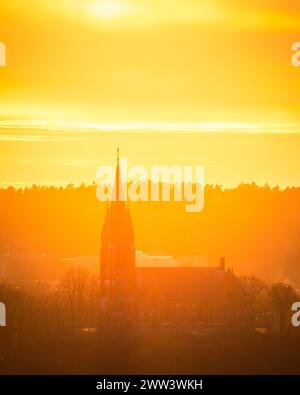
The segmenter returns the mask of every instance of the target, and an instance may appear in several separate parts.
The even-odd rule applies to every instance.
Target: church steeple
[[[101,302],[110,305],[111,311],[117,312],[123,314],[128,310],[128,304],[131,304],[131,311],[133,301],[136,295],[135,253],[135,249],[134,232],[129,211],[124,200],[124,192],[121,178],[119,149],[118,147],[117,154],[116,175],[114,185],[114,199],[110,204],[106,214],[102,231],[101,240],[100,273],[101,271]]]
[[[116,172],[114,184],[113,193],[113,201],[120,202],[124,201],[124,192],[121,175],[120,166],[119,148],[117,148],[117,159]]]

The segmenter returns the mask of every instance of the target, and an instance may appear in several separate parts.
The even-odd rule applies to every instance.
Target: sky
[[[296,154],[299,149],[300,111],[300,68],[291,66],[292,43],[300,40],[300,5],[299,1],[269,0],[177,0],[0,0],[0,42],[5,43],[7,54],[7,68],[0,67],[0,146],[1,184],[64,182],[69,180],[86,181],[92,179],[96,172],[93,162],[102,163],[104,157],[113,157],[116,146],[116,131],[123,131],[127,136],[123,148],[130,152],[132,160],[138,162],[174,162],[183,157],[194,163],[205,156],[214,169],[207,180],[232,185],[242,180],[278,183],[282,185],[299,185],[299,170]],[[202,137],[189,137],[199,133],[220,133],[228,137],[220,137],[227,156],[221,165],[215,144],[202,145]],[[175,147],[171,137],[169,153],[159,148],[166,132],[177,135]],[[145,146],[156,146],[150,153],[132,131],[144,133]],[[276,153],[279,133],[290,135],[281,139],[281,154]],[[274,177],[273,166],[286,169],[281,176]],[[255,143],[249,147],[239,142],[245,140],[245,133]],[[95,140],[105,141],[96,145],[100,160],[94,157]],[[259,164],[251,162],[257,154],[265,159]],[[262,142],[259,134],[275,134]],[[247,170],[238,160],[247,156]],[[266,173],[263,163],[267,161],[270,168]],[[222,171],[227,165],[229,177]],[[233,160],[236,164],[235,170],[230,167]],[[30,167],[24,172],[24,162]],[[42,160],[37,152],[44,152]]]

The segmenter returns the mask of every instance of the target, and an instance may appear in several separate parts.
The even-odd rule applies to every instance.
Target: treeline
[[[104,326],[99,314],[100,288],[98,278],[82,268],[74,268],[67,271],[62,280],[53,291],[38,295],[29,294],[19,287],[0,282],[0,299],[7,307],[7,327],[0,329],[0,373],[31,374],[50,373],[63,374],[113,372],[119,369],[123,372],[130,362],[134,371],[144,364],[148,370],[158,364],[157,353],[154,353],[153,361],[148,359],[153,353],[153,346],[164,351],[166,347],[171,350],[178,346],[177,351],[168,362],[169,369],[178,369],[178,353],[185,358],[191,358],[194,366],[197,366],[198,354],[195,354],[195,341],[201,337],[193,335],[191,349],[183,346],[188,333],[180,330],[185,327],[184,321],[175,327],[170,323],[172,330],[166,333],[166,322],[150,330],[148,338],[143,337],[147,332],[144,326],[142,333],[134,325],[129,332],[127,326],[111,329]],[[221,350],[226,351],[226,355],[219,360],[221,371],[226,368],[228,356],[238,347],[238,359],[242,358],[240,347],[255,339],[254,347],[244,351],[247,358],[255,352],[254,365],[263,360],[262,356],[275,334],[281,335],[276,337],[276,345],[268,348],[266,360],[277,360],[276,355],[270,355],[270,349],[277,349],[283,340],[282,351],[289,345],[288,352],[279,352],[279,355],[292,355],[291,350],[295,349],[294,342],[299,330],[291,325],[292,314],[291,305],[300,298],[293,287],[285,283],[277,283],[269,286],[259,279],[254,277],[244,276],[239,279],[247,292],[253,318],[253,333],[246,338],[244,334],[237,335],[236,328],[230,325],[224,326],[223,331],[216,334],[214,326],[210,339],[206,335],[205,348],[212,341],[214,346],[203,361],[209,360],[209,354],[218,355],[219,341],[223,340]],[[271,337],[264,336],[259,338],[255,336],[254,328],[263,333],[273,333]],[[177,329],[175,340],[171,345],[168,339],[174,335],[174,329]],[[294,360],[292,365],[288,362],[282,362],[282,366],[287,365],[295,369]],[[239,343],[232,349],[232,341],[237,338]],[[241,360],[234,369],[243,365]],[[139,363],[142,354],[144,356],[143,363]],[[224,340],[229,342],[226,348]],[[214,360],[213,369],[216,369]],[[209,328],[209,323],[205,323]]]
[[[225,256],[229,265],[240,273],[254,274],[273,281],[287,276],[296,283],[300,283],[300,215],[299,211],[300,199],[300,188],[289,188],[281,190],[277,187],[271,188],[267,185],[260,187],[254,184],[242,184],[235,189],[224,189],[219,186],[205,186],[205,208],[199,213],[190,213],[185,211],[186,202],[143,202],[129,203],[136,239],[136,248],[148,253],[172,255],[200,255],[206,257],[212,264],[217,263],[218,257]],[[70,185],[66,187],[34,187],[22,189],[9,188],[0,190],[0,209],[1,227],[0,252],[21,254],[50,253],[62,256],[73,255],[98,254],[100,246],[100,236],[107,205],[96,200],[96,185],[74,187]]]

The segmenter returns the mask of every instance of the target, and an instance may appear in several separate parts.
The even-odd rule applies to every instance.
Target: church
[[[128,206],[122,198],[122,183],[120,178],[119,157],[118,153],[114,189],[115,199],[108,205],[101,236],[100,265],[101,313],[112,323],[128,322],[147,325],[191,325],[196,326],[202,323],[209,323],[217,325],[240,325],[249,326],[251,322],[251,307],[249,306],[247,293],[231,269],[226,269],[225,258],[220,258],[219,264],[215,266],[199,267],[136,267],[135,256],[136,256],[134,230]]]

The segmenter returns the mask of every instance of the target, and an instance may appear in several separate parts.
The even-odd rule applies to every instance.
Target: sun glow
[[[89,14],[93,16],[98,18],[109,19],[119,18],[127,16],[133,13],[133,9],[132,5],[127,2],[123,0],[99,0],[92,3],[88,6],[88,10]]]

